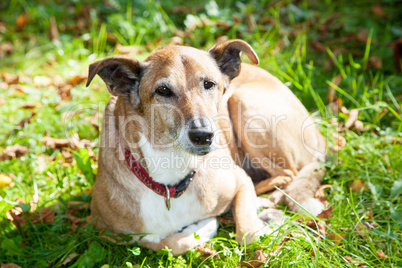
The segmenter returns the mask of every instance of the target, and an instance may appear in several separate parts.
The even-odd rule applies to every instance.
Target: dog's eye
[[[162,87],[157,88],[155,92],[157,94],[161,96],[168,97],[174,96],[173,95],[173,94],[170,89],[165,86],[160,86]]]
[[[208,90],[209,89],[210,89],[215,86],[215,83],[211,81],[204,81],[204,88]]]

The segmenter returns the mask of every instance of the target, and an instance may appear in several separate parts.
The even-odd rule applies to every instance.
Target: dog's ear
[[[226,74],[229,78],[231,80],[240,74],[240,66],[241,62],[240,53],[244,52],[252,62],[254,64],[259,64],[259,59],[255,52],[250,45],[246,42],[242,40],[236,39],[228,40],[217,44],[212,47],[209,51],[211,55],[217,62],[220,69],[222,73]]]
[[[134,107],[138,105],[140,101],[139,96],[139,86],[141,71],[144,66],[136,60],[124,57],[111,57],[92,63],[89,67],[88,78],[86,86],[90,84],[95,75],[98,74],[106,84],[109,91],[112,95],[125,97],[130,100],[130,101]]]

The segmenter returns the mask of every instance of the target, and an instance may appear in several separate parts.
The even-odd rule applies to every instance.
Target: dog
[[[257,216],[257,207],[260,202],[253,184],[263,185],[264,192],[282,185],[282,191],[275,190],[267,201],[272,205],[285,200],[292,210],[298,211],[299,207],[287,199],[284,193],[289,195],[311,213],[316,215],[325,207],[313,196],[324,174],[319,162],[325,160],[325,142],[303,105],[284,84],[264,70],[250,64],[242,63],[240,57],[241,51],[255,64],[260,63],[257,55],[247,42],[235,39],[218,43],[208,52],[185,46],[166,46],[156,50],[143,62],[120,56],[111,57],[90,64],[87,87],[96,75],[100,76],[112,95],[106,107],[102,124],[97,175],[90,206],[92,222],[99,228],[132,235],[132,241],[156,251],[168,246],[174,255],[179,255],[211,239],[216,234],[219,224],[216,217],[232,208],[236,229],[236,240],[242,243],[250,243],[260,236],[270,232],[266,226],[267,216]]]

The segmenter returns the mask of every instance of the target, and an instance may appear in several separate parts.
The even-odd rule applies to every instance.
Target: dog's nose
[[[207,120],[203,119],[198,119],[191,122],[188,134],[190,140],[194,145],[199,146],[209,146],[212,144],[214,133],[213,134],[213,129],[209,122]]]

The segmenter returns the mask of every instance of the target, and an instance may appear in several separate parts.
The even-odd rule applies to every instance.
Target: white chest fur
[[[181,181],[181,180],[198,166],[201,162],[203,158],[202,157],[190,154],[172,145],[168,148],[164,148],[160,150],[154,149],[150,143],[143,134],[140,133],[141,139],[139,144],[144,158],[142,163],[146,163],[146,168],[149,174],[156,182],[167,185],[174,185]]]
[[[205,213],[197,194],[189,188],[183,195],[176,199],[171,198],[171,211],[166,208],[164,197],[158,195],[152,191],[148,190],[142,193],[140,205],[141,209],[141,216],[145,224],[145,232],[150,234],[142,238],[148,241],[158,242],[169,234],[179,231],[184,227],[200,220],[205,217]],[[175,147],[167,148],[163,150],[155,150],[145,136],[141,135],[140,147],[144,158],[147,164],[146,167],[149,174],[154,180],[161,184],[174,185],[181,181],[187,174],[196,169],[202,159],[194,155],[191,155]]]

